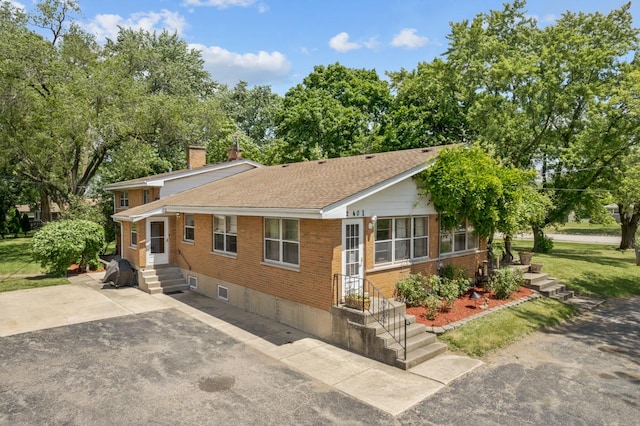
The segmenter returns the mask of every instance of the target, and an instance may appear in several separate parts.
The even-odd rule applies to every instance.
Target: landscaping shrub
[[[434,320],[438,311],[442,305],[442,299],[438,296],[434,294],[430,294],[425,300],[424,305],[426,311],[424,314],[425,318],[430,320]]]
[[[442,310],[449,310],[452,306],[455,300],[459,295],[459,288],[457,280],[445,278],[441,278],[439,283],[435,289],[436,295],[440,297],[442,301]]]
[[[427,297],[427,289],[428,283],[426,277],[419,273],[409,275],[409,276],[398,281],[396,285],[397,294],[400,300],[413,307],[422,305],[425,301]]]
[[[550,238],[543,235],[536,235],[536,244],[540,253],[548,253],[552,250],[553,246],[553,240]]]
[[[39,262],[41,266],[56,274],[63,275],[72,263],[77,263],[82,270],[86,270],[87,265],[98,260],[98,254],[104,243],[104,231],[102,226],[87,220],[64,220],[47,224],[35,234],[31,242],[31,249],[35,260]]]
[[[523,274],[521,270],[512,268],[503,268],[495,271],[491,276],[488,283],[488,287],[493,291],[497,299],[507,299],[514,293],[524,284]]]

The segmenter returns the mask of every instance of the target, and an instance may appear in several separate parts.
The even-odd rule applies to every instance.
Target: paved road
[[[588,243],[593,244],[602,244],[615,245],[619,246],[621,239],[620,237],[611,236],[589,235],[575,235],[571,234],[549,233],[545,233],[545,236],[555,241],[562,242]],[[533,240],[533,234],[520,234],[516,239]]]
[[[445,424],[458,425],[638,425],[640,413],[640,297],[628,300],[610,301],[573,322],[544,333],[537,333],[487,358],[487,364],[455,382],[444,390],[407,411],[397,419],[400,424],[441,425]]]

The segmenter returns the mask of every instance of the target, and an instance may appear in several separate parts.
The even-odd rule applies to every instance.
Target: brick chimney
[[[242,160],[242,151],[239,147],[239,145],[237,139],[235,139],[232,146],[228,151],[228,161]]]
[[[188,169],[193,169],[203,167],[206,163],[206,148],[201,146],[189,146],[187,154],[187,165]]]

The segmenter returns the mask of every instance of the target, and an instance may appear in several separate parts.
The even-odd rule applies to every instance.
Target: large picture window
[[[216,251],[235,254],[237,253],[237,216],[230,216],[214,215],[214,222],[213,226],[214,232],[213,238],[214,244],[213,250]]]
[[[420,216],[417,217],[380,218],[376,221],[375,240],[375,254],[374,263],[377,265],[404,261],[411,259],[425,258],[428,257],[428,216]]]
[[[192,214],[186,214],[184,217],[184,240],[190,242],[194,242],[195,232],[195,222],[194,215]]]
[[[264,223],[264,257],[265,261],[273,262],[288,265],[299,266],[299,221],[295,219],[265,218]]]
[[[451,230],[441,228],[440,237],[440,254],[447,254],[476,249],[478,246],[478,238],[472,226],[466,222],[464,222],[455,229]]]

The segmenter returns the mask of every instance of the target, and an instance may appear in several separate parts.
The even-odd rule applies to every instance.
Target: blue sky
[[[99,41],[115,37],[118,26],[175,31],[193,47],[202,50],[205,66],[211,73],[214,80],[231,85],[242,79],[251,84],[270,85],[275,92],[283,94],[312,71],[314,65],[326,65],[338,62],[348,67],[374,69],[383,77],[384,72],[415,68],[419,62],[429,61],[446,51],[450,23],[472,18],[478,13],[501,8],[504,1],[493,0],[194,0],[78,0],[83,13],[77,18],[85,29],[95,34]],[[568,10],[575,12],[608,12],[623,5],[624,0],[529,0],[526,9],[542,26],[552,22]],[[636,27],[638,7],[633,4],[631,9]],[[28,9],[34,6],[30,0],[20,0]]]

